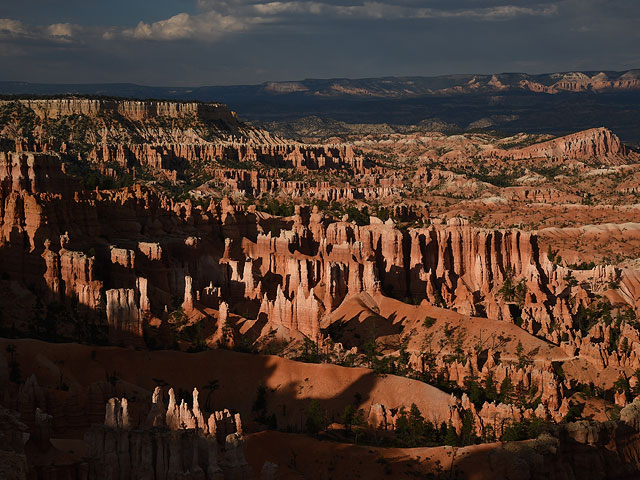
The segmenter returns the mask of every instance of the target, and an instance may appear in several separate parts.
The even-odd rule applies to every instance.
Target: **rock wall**
[[[171,200],[142,186],[110,191],[53,193],[32,191],[32,181],[19,180],[4,199],[0,248],[4,269],[13,277],[43,289],[45,299],[69,304],[76,302],[101,325],[109,328],[111,341],[139,345],[145,320],[181,306],[187,312],[207,306],[217,310],[220,298],[226,300],[231,311],[241,304],[269,323],[268,328],[277,327],[317,338],[322,318],[336,309],[349,294],[380,292],[399,299],[441,304],[465,314],[521,322],[524,329],[559,344],[562,338],[588,353],[590,341],[577,337],[572,323],[580,305],[589,305],[590,290],[603,288],[610,272],[591,272],[591,287],[583,283],[569,287],[580,302],[571,304],[565,295],[567,268],[551,264],[540,251],[535,234],[512,230],[486,230],[471,227],[460,220],[400,231],[391,220],[363,226],[326,219],[318,209],[297,208],[292,218],[274,218],[235,206],[226,199],[203,207]],[[638,307],[638,283],[630,272],[620,277],[622,299],[633,308]],[[507,280],[527,286],[522,298],[503,298],[500,290]],[[32,164],[58,165],[47,155],[31,154]],[[66,177],[52,170],[46,178]],[[9,178],[29,179],[23,175]]]
[[[223,120],[231,124],[238,124],[235,114],[229,111],[224,104],[216,103],[183,102],[151,101],[107,100],[103,99],[95,100],[76,98],[63,98],[65,99],[17,100],[26,107],[34,111],[37,116],[43,118],[56,118],[75,115],[81,115],[93,117],[118,114],[130,120],[137,121],[145,121],[159,117],[175,118],[194,117],[206,120]],[[10,103],[10,101],[0,101],[0,105]]]
[[[171,479],[175,478],[217,480],[229,479],[236,480],[254,478],[244,456],[242,424],[238,413],[233,417],[228,410],[213,413],[205,420],[199,406],[197,388],[193,391],[192,409],[187,405],[184,398],[178,406],[173,389],[168,390],[169,401],[165,411],[162,391],[158,386],[153,393],[151,408],[145,422],[136,426],[129,416],[129,402],[125,399],[111,398],[107,404],[104,425],[95,425],[85,434],[90,478],[103,479],[119,479],[140,478]]]
[[[545,142],[536,144],[517,150],[508,150],[508,155],[515,159],[548,157],[553,158],[562,158],[583,160],[596,158],[605,159],[618,156],[622,158],[627,152],[619,138],[609,130],[605,128],[594,128]]]

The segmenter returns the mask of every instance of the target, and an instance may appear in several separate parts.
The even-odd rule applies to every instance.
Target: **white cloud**
[[[46,32],[52,37],[56,39],[66,41],[70,41],[74,35],[75,26],[71,24],[67,23],[61,23],[57,24],[52,24],[46,27]]]
[[[14,36],[18,36],[22,35],[26,33],[25,24],[17,20],[5,18],[0,19],[0,36],[4,36],[9,37]]]
[[[166,40],[193,39],[211,40],[216,39],[223,35],[244,30],[255,24],[264,22],[269,20],[252,17],[241,17],[225,15],[215,11],[211,11],[202,14],[192,15],[181,13],[170,18],[152,23],[139,22],[135,28],[122,30],[122,36],[138,39]]]
[[[88,33],[90,30],[84,27],[67,23],[61,23],[46,25],[35,25],[29,24],[13,19],[0,19],[0,39],[9,40],[32,40],[36,41],[71,42],[77,32]]]

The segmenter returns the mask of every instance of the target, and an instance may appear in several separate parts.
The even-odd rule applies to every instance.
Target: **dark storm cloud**
[[[396,1],[286,0],[269,2],[250,0],[113,0],[109,2],[94,0],[27,0],[0,7],[0,55],[4,61],[4,79],[52,82],[134,81],[139,83],[184,85],[242,83],[310,77],[404,75],[427,75],[462,72],[526,71],[533,72],[580,69],[627,69],[640,66],[639,33],[635,23],[640,16],[640,2],[633,0],[572,0],[550,1],[499,0],[400,0]]]
[[[523,16],[553,15],[558,11],[555,4],[526,6],[508,5],[474,6],[455,8],[450,4],[445,8],[437,8],[421,6],[417,4],[379,1],[371,1],[360,3],[324,2],[309,0],[262,2],[235,0],[222,1],[200,0],[198,5],[203,12],[193,15],[181,13],[164,20],[149,23],[141,21],[135,29],[126,29],[121,33],[137,38],[160,40],[172,40],[186,38],[205,40],[210,39],[214,40],[226,34],[246,30],[265,25],[280,25],[306,23],[313,21],[347,22],[361,20],[368,20],[374,22],[400,20],[454,19],[495,20],[503,20]]]

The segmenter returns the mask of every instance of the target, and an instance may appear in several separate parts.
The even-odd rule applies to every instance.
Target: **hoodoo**
[[[261,102],[333,102],[345,109],[343,121],[304,117],[243,121],[223,103],[194,101],[201,89],[186,101],[70,96],[0,99],[0,477],[13,479],[202,480],[370,478],[621,480],[640,476],[640,225],[638,221],[640,157],[626,133],[600,128],[552,130],[539,126],[530,133],[499,133],[499,122],[516,122],[535,101],[554,103],[580,94],[586,104],[638,89],[636,74],[578,72],[552,75],[497,74],[420,79],[354,80],[275,82],[262,85]],[[488,94],[493,109],[478,119],[459,111],[461,127],[433,119],[407,124],[347,123],[355,109],[374,109],[380,100],[410,108],[419,96],[423,112],[441,102],[461,102],[472,111]],[[216,32],[271,24],[271,6],[245,5],[253,21],[236,28],[231,3],[223,15],[185,14],[119,34],[161,43],[185,30],[195,34],[201,18],[224,23]],[[70,49],[76,27],[66,23],[38,29]],[[504,117],[498,108],[517,99],[526,105]],[[318,12],[336,7],[348,20],[359,8],[324,5]],[[496,9],[473,18],[501,18],[506,10]]]

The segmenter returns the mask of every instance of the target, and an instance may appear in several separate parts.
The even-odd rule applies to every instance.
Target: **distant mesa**
[[[272,93],[283,94],[299,92],[305,92],[309,90],[303,83],[299,82],[269,82],[265,84],[264,90]]]
[[[0,83],[0,94],[37,94],[41,95],[72,94],[108,95],[125,97],[206,100],[244,95],[271,94],[278,95],[303,93],[307,95],[363,97],[372,96],[387,98],[470,94],[514,91],[554,94],[565,92],[604,92],[640,90],[640,69],[624,71],[601,71],[567,72],[544,74],[510,73],[446,75],[431,77],[424,76],[360,78],[308,79],[297,81],[271,81],[256,85],[188,87],[154,87],[131,84],[45,84],[5,81]]]

